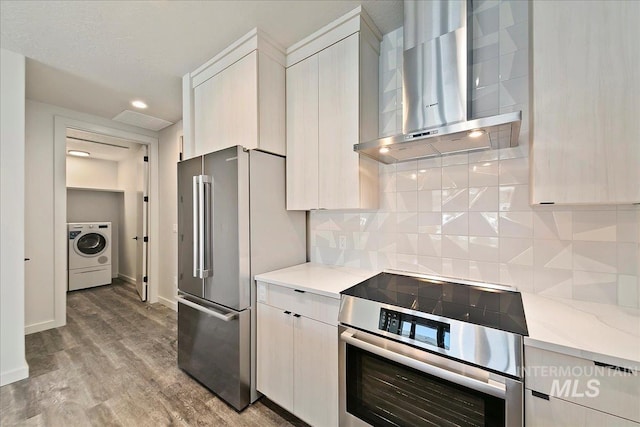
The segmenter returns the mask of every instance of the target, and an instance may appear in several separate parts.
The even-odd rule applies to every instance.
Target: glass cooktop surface
[[[341,294],[365,299],[425,313],[467,322],[526,336],[528,332],[520,292],[483,287],[482,284],[472,285],[418,277],[407,276],[383,272],[344,291]]]

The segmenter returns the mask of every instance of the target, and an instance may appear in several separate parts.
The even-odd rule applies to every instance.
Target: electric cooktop
[[[481,283],[474,284],[460,283],[443,279],[417,277],[383,272],[344,291],[340,294],[374,301],[416,311],[466,322],[517,334],[527,336],[528,332],[520,293],[516,291],[486,287]]]

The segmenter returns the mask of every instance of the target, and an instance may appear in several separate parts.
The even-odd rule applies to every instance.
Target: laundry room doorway
[[[117,253],[112,253],[113,283],[126,284],[132,292],[137,292],[140,300],[153,303],[157,302],[158,250],[154,240],[158,234],[158,137],[59,116],[55,116],[54,131],[54,292],[55,317],[52,327],[66,325],[67,293],[69,289],[69,241],[68,222],[81,222],[110,223],[112,249]],[[84,158],[72,158],[68,152],[73,149],[90,153]],[[81,164],[79,175],[70,169],[73,163],[78,166],[88,156],[92,161]],[[121,158],[108,158],[109,152],[119,154]],[[79,146],[67,146],[72,141]],[[85,216],[77,217],[79,211]],[[113,214],[114,206],[118,213]]]
[[[133,284],[141,300],[145,302],[148,298],[147,272],[148,258],[148,215],[149,161],[147,145],[121,138],[68,127],[66,139],[67,220],[69,224],[69,291],[120,283],[118,279]],[[77,234],[86,228],[88,233],[99,227],[105,231],[106,244],[100,253],[88,254],[76,250],[84,234]]]

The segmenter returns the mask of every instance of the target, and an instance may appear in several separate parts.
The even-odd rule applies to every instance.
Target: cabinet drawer
[[[640,422],[640,374],[639,370],[619,369],[594,363],[594,361],[536,348],[525,346],[525,384],[526,388],[610,414]]]
[[[337,325],[338,315],[340,300],[312,293],[282,286],[270,284],[262,282],[258,282],[258,301],[297,314],[332,325]]]
[[[592,409],[573,403],[552,397],[548,400],[534,396],[531,390],[525,390],[525,427],[599,427],[603,426],[618,427],[638,427],[637,423]]]

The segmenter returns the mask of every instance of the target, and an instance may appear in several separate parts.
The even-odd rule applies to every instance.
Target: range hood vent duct
[[[518,146],[521,118],[521,111],[469,120],[470,112],[470,94],[471,83],[469,79],[471,35],[467,25],[470,9],[470,0],[431,1],[417,0],[404,0],[403,105],[403,134],[354,145],[354,150],[362,154],[387,164],[434,156],[464,152]]]

